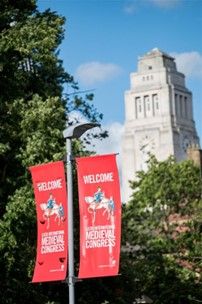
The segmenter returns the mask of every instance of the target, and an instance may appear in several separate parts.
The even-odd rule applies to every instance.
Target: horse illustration
[[[43,212],[43,219],[46,220],[47,220],[47,229],[49,229],[50,225],[50,217],[55,215],[55,222],[57,219],[59,225],[61,224],[61,220],[64,221],[64,209],[62,205],[62,203],[58,204],[54,203],[55,204],[51,207],[53,208],[48,208],[47,203],[44,203],[40,204],[40,207]]]
[[[88,207],[88,212],[92,214],[92,222],[94,225],[96,216],[96,211],[99,209],[104,209],[103,214],[102,212],[103,217],[106,212],[108,221],[112,215],[113,217],[114,213],[114,204],[113,197],[108,198],[104,197],[99,201],[101,202],[96,202],[94,198],[95,197],[90,196],[86,196],[88,197],[85,197],[85,202],[90,205]]]

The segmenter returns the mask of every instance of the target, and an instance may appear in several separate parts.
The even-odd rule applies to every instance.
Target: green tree
[[[138,180],[131,182],[133,194],[129,203],[125,208],[123,221],[124,229],[124,242],[127,248],[131,248],[129,255],[130,262],[134,272],[140,293],[151,297],[156,304],[174,304],[195,303],[202,299],[201,274],[202,259],[201,254],[202,247],[201,220],[201,210],[202,206],[201,195],[201,180],[199,168],[195,167],[191,161],[185,161],[178,163],[171,156],[167,161],[159,162],[153,157],[150,158],[148,172],[138,172]]]

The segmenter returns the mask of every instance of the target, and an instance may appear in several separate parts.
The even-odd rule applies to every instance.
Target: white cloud
[[[160,8],[172,8],[177,6],[181,1],[182,0],[151,0],[149,1],[153,3],[152,4]]]
[[[175,58],[176,60],[177,67],[178,71],[182,72],[183,73],[188,77],[193,77],[202,78],[202,54],[199,53],[195,51],[191,51],[193,52],[179,53],[171,53],[171,56]]]
[[[124,129],[124,127],[121,123],[117,122],[113,122],[105,125],[101,124],[101,128],[103,132],[104,130],[108,131],[108,137],[101,140],[96,138],[92,138],[90,144],[85,144],[86,148],[90,150],[91,151],[95,151],[97,155],[98,154],[113,154],[113,153],[121,155],[121,140]],[[69,116],[69,119],[75,123],[80,122],[80,123],[84,123],[89,122],[83,115],[76,111],[72,111]],[[100,131],[96,128],[93,128],[88,131],[82,135],[81,139],[85,137],[88,132],[92,134],[96,134]]]
[[[94,148],[97,154],[101,154],[116,153],[120,154],[121,152],[120,141],[121,143],[121,137],[123,133],[123,125],[118,122],[113,122],[113,123],[101,126],[103,130],[107,130],[109,135],[108,137],[102,140],[94,139],[93,141],[94,146],[95,144],[95,148]]]
[[[124,3],[124,12],[131,15],[135,13],[141,6],[142,5],[144,6],[148,4],[148,3],[152,5],[161,9],[171,9],[176,7],[183,0],[140,0],[142,1],[136,0],[129,0]]]
[[[118,154],[118,157],[117,157],[119,169],[121,172],[121,140],[124,128],[124,126],[118,122],[114,122],[106,125],[102,125],[102,129],[108,131],[109,136],[106,138],[102,140],[94,139],[91,141],[91,145],[86,148],[89,148],[89,150],[93,150],[98,154],[114,154],[112,153]],[[91,133],[94,132],[96,133],[97,131],[96,129],[92,129]]]
[[[136,12],[137,10],[137,5],[136,1],[130,1],[126,3],[124,7],[124,12],[127,14],[132,14]]]
[[[80,123],[87,123],[88,121],[82,113],[78,111],[73,111],[69,113],[68,114],[68,122],[74,123],[75,124],[79,122]]]
[[[103,82],[107,80],[109,80],[115,77],[120,74],[122,70],[118,65],[111,63],[92,62],[88,62],[83,64],[78,67],[75,74],[78,79],[80,83],[87,86],[92,85],[98,82]]]

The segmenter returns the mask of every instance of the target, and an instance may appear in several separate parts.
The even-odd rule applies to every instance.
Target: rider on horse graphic
[[[101,202],[104,197],[104,192],[103,194],[102,190],[100,186],[98,186],[97,190],[94,194],[93,196],[94,200],[95,203],[98,204]]]

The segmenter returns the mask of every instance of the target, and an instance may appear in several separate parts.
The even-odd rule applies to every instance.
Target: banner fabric
[[[34,272],[32,282],[38,282],[62,280],[66,279],[67,265],[67,198],[64,165],[62,161],[54,162],[30,167],[32,178],[35,197],[37,216],[37,253]]]
[[[79,158],[76,158],[78,179],[79,197],[80,221],[80,259],[79,278],[87,278],[117,275],[119,270],[120,247],[121,229],[121,210],[120,189],[118,171],[116,161],[116,156],[114,155],[103,155]]]

